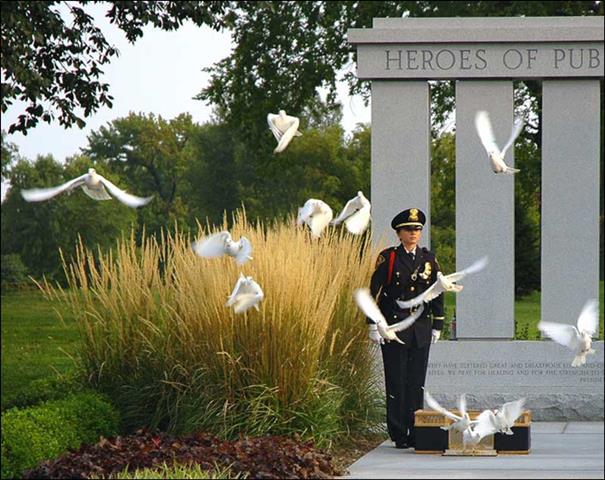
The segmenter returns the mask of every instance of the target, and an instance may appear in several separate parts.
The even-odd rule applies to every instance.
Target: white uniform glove
[[[435,344],[440,339],[441,331],[439,330],[432,329],[432,333],[431,344]]]
[[[385,342],[384,338],[379,334],[378,329],[376,324],[370,324],[368,325],[369,329],[369,337],[372,342],[377,345],[384,344]]]

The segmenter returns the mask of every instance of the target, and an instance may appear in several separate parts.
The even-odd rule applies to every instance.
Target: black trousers
[[[413,438],[414,412],[423,408],[424,393],[423,388],[425,383],[430,344],[423,347],[418,347],[416,338],[412,338],[404,345],[392,341],[381,345],[384,366],[386,390],[387,424],[389,435],[392,441],[403,441]]]

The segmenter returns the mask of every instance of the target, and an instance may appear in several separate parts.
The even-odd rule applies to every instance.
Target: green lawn
[[[74,354],[78,337],[72,316],[63,312],[64,324],[59,319],[52,307],[57,307],[46,300],[37,289],[1,295],[1,316],[2,333],[1,368],[1,394],[2,402],[16,395],[32,381],[36,379],[50,376],[57,372],[63,373],[73,368],[73,362],[65,352]],[[537,292],[516,302],[515,307],[517,337],[540,338],[536,326],[540,317],[540,294]],[[456,304],[454,294],[446,294],[446,316],[449,324]],[[603,323],[604,311],[602,303],[600,309],[600,338],[603,339]],[[604,283],[600,281],[600,298],[603,298]]]
[[[53,305],[47,301],[39,290],[27,290],[1,295],[1,399],[2,405],[9,398],[14,397],[33,380],[54,375],[55,372],[63,373],[74,368],[73,362],[64,351],[73,354],[75,350],[78,334],[71,316],[63,314],[65,323],[62,323],[53,309]]]

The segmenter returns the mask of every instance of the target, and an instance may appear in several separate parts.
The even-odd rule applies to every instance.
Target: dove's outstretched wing
[[[484,256],[465,269],[461,270],[460,272],[456,272],[446,276],[447,280],[451,282],[456,282],[460,280],[466,276],[470,274],[476,273],[484,269],[488,263],[488,257]]]
[[[297,220],[297,225],[303,225],[315,211],[315,205],[317,201],[313,199],[308,199],[305,203],[302,208],[299,209]]]
[[[472,429],[473,435],[477,443],[483,438],[487,436],[495,433],[499,430],[497,421],[494,412],[490,410],[486,410],[481,412],[474,422]]]
[[[346,219],[355,213],[363,207],[361,199],[357,196],[352,199],[348,201],[343,209],[337,217],[330,223],[333,225],[337,225],[341,223]]]
[[[462,420],[462,416],[458,416],[441,406],[427,390],[424,391],[424,396],[427,404],[431,409],[436,411],[449,418],[454,421]]]
[[[153,196],[143,198],[128,193],[122,190],[115,185],[110,181],[98,174],[99,181],[100,180],[104,187],[108,189],[110,194],[122,203],[132,208],[140,207],[148,204],[152,200]]]
[[[254,293],[241,294],[237,295],[233,303],[233,309],[236,314],[242,313],[249,309],[249,308],[254,307],[259,311],[258,303],[263,299],[264,295],[258,292]]]
[[[354,291],[354,297],[355,301],[366,317],[373,321],[377,325],[382,325],[386,329],[389,327],[382,313],[371,296],[368,288],[361,288]]]
[[[394,324],[389,325],[386,329],[392,332],[399,332],[404,330],[410,327],[421,315],[424,309],[424,305],[420,305],[413,314],[410,315],[403,320]]]
[[[524,125],[524,121],[522,117],[517,117],[514,122],[512,130],[511,135],[506,144],[501,151],[501,156],[504,157],[506,152],[514,143],[514,142],[521,132]]]
[[[329,224],[333,217],[333,211],[328,205],[323,202],[316,204],[315,208],[310,220],[306,222],[310,225],[309,226],[314,237],[320,237],[322,232]]]
[[[542,333],[551,338],[555,342],[567,347],[575,352],[579,345],[580,338],[579,337],[579,333],[575,326],[571,325],[542,321],[538,323],[538,328]]]
[[[459,398],[459,410],[462,416],[463,415],[467,412],[467,405],[466,398],[465,394],[461,394]]]
[[[512,427],[516,420],[520,417],[523,412],[523,408],[525,403],[525,398],[520,399],[515,401],[504,403],[501,410],[505,419],[507,423],[508,427]]]
[[[587,333],[591,336],[594,336],[598,328],[598,304],[596,300],[592,299],[587,302],[584,306],[577,321],[577,328],[579,332],[583,332]]]
[[[405,301],[396,300],[396,302],[401,309],[408,309],[426,302],[428,302],[439,296],[442,293],[446,291],[442,284],[439,280],[437,280],[425,291],[412,299]]]
[[[237,281],[231,294],[230,294],[226,303],[226,306],[231,306],[235,301],[237,295],[241,293],[245,293],[245,287],[247,280],[245,276],[241,272],[240,276]]]
[[[215,257],[222,256],[225,252],[225,242],[232,239],[229,231],[221,231],[221,232],[211,235],[203,239],[192,243],[192,248],[196,254],[202,257]]]
[[[242,246],[241,247],[235,258],[237,263],[241,265],[245,263],[253,257],[251,257],[252,249],[252,244],[245,236],[241,236],[238,243]]]
[[[364,232],[367,228],[370,222],[371,217],[370,212],[370,206],[364,206],[364,207],[352,215],[347,218],[344,223],[347,229],[350,233],[358,235]]]
[[[495,139],[490,119],[488,113],[484,111],[477,111],[475,118],[475,126],[481,142],[483,145],[487,153],[489,154],[493,152],[501,152],[497,145]]]
[[[245,277],[241,274],[234,289],[227,302],[226,306],[233,306],[235,313],[241,313],[253,306],[258,310],[258,303],[264,298],[264,294],[259,284],[250,277]]]
[[[24,199],[29,202],[38,202],[47,200],[65,191],[71,190],[80,186],[83,185],[88,174],[84,174],[59,186],[47,188],[36,188],[21,191],[21,194]]]
[[[283,134],[276,147],[274,150],[274,153],[279,153],[283,151],[288,145],[294,136],[296,135],[299,124],[299,119],[295,117],[292,117],[293,119],[290,125]]]
[[[269,127],[277,141],[279,142],[283,134],[283,132],[277,127],[276,123],[276,119],[280,117],[277,115],[269,113],[267,116],[267,120]]]

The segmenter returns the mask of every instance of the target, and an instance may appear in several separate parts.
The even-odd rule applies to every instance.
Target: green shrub
[[[23,470],[34,467],[41,461],[57,457],[68,450],[77,448],[83,443],[96,442],[100,435],[109,436],[118,434],[118,414],[104,397],[98,394],[85,392],[72,394],[61,400],[49,401],[39,405],[23,409],[14,408],[4,412],[1,419],[2,439],[1,457],[2,462],[1,473],[2,478],[10,478],[19,475]]]
[[[15,407],[22,408],[35,405],[45,401],[62,399],[72,393],[83,391],[85,387],[83,380],[73,372],[66,374],[33,380],[28,386],[2,403],[2,411]]]
[[[28,282],[27,273],[27,268],[23,263],[20,256],[17,254],[1,255],[0,280],[0,285],[2,290],[13,287],[18,287],[27,283]]]

